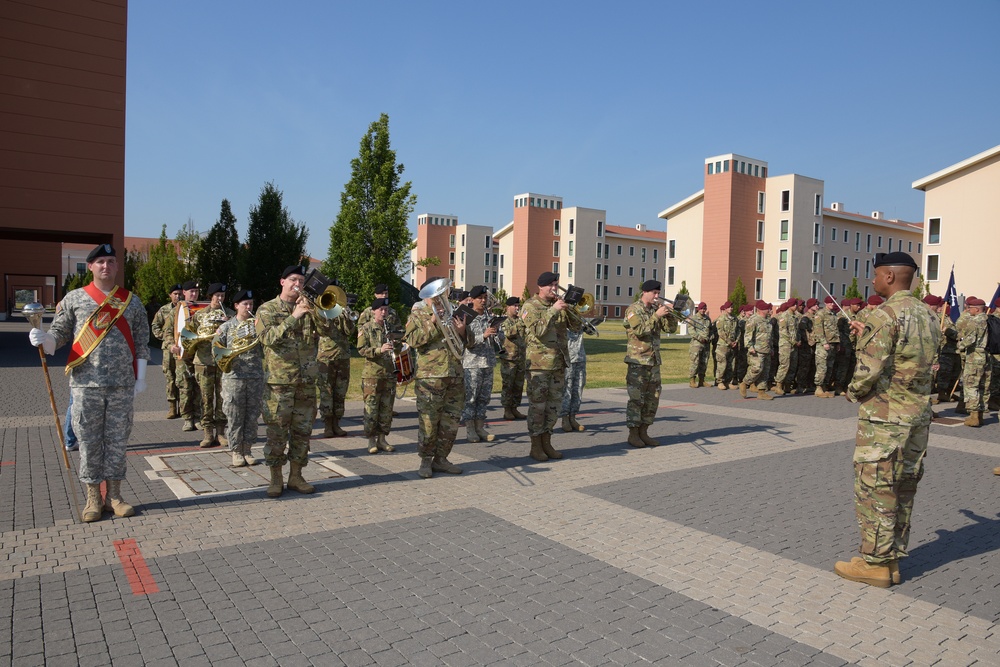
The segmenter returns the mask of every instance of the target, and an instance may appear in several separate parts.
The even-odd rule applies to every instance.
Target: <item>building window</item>
[[[449,253],[449,264],[454,266],[455,262],[455,251],[454,253],[453,251]]]
[[[654,248],[653,251],[652,258],[654,263],[658,263],[658,248]]]
[[[877,237],[877,248],[881,250],[883,243],[883,239],[881,235],[880,235],[878,236]]]
[[[460,259],[461,263],[465,264],[465,253],[463,250],[460,254]]]
[[[558,257],[559,255],[559,241],[554,241],[553,244],[553,257]]]
[[[605,243],[604,248],[604,259],[609,259],[610,257],[610,245]]]
[[[836,265],[836,257],[833,255],[831,255],[830,260],[830,267],[831,269],[835,269]]]
[[[865,276],[866,280],[871,278],[871,260],[866,260],[866,265]]]
[[[818,193],[814,195],[814,215],[818,216],[821,214],[822,204],[822,194]]]
[[[596,246],[596,257],[597,259],[601,259],[602,251],[603,244],[599,241]]]
[[[821,226],[819,222],[814,223],[814,227],[813,244],[817,245],[821,243]]]
[[[622,255],[623,247],[622,245],[617,245],[617,255],[621,256]]]
[[[674,285],[675,279],[674,281],[675,273],[675,267],[670,265],[667,269],[667,285]]]
[[[574,241],[569,239],[568,244],[568,256],[572,257],[574,254]]]
[[[461,237],[461,247],[465,248],[465,234],[462,234]]]
[[[763,267],[763,250],[759,249],[756,252],[756,271],[762,271]]]
[[[762,297],[762,278],[755,278],[755,285],[754,289],[755,295],[755,299],[760,300]]]
[[[758,190],[758,213],[763,214],[765,207],[765,193]]]
[[[490,281],[490,272],[488,269],[484,271],[484,283],[489,283]]]
[[[920,242],[918,242],[917,247],[917,254],[921,254],[922,252],[922,243]]]
[[[501,254],[499,257],[499,268],[504,268],[504,256]]]
[[[628,271],[628,276],[630,277],[634,277],[634,268],[633,266],[629,266]]]
[[[912,241],[908,241],[908,252],[912,253],[913,249],[913,246]]]
[[[866,238],[866,251],[867,253],[871,253],[872,249],[872,235],[867,233]]]
[[[644,282],[646,281],[646,268],[642,266],[640,273],[640,280]]]
[[[572,235],[574,234],[574,227],[575,229],[574,219],[571,218],[569,221],[569,234]]]
[[[855,250],[856,252],[860,251],[860,246],[861,236],[860,232],[856,232],[855,235]]]
[[[764,221],[758,219],[757,224],[757,242],[762,243],[764,242]]]
[[[841,288],[841,295],[842,297],[846,296],[846,291],[847,287],[846,283],[842,283]]]
[[[724,162],[723,160],[723,171],[728,173],[729,169],[729,160],[725,160]]]
[[[610,265],[606,264],[605,263],[603,270],[603,279],[606,280],[608,279],[609,269]]]
[[[707,166],[707,175],[713,175],[713,163],[708,163]]]
[[[596,279],[601,279],[602,271],[602,265],[598,262],[596,265]]]
[[[837,230],[834,226],[831,229],[831,241],[835,242],[837,239]]]
[[[897,250],[898,252],[902,252],[903,240],[901,239],[898,240],[898,245]],[[891,246],[890,249],[891,251]]]
[[[647,249],[643,246],[641,249],[641,262],[644,263],[646,262]]]
[[[485,238],[485,242],[484,246],[487,250],[492,248],[492,239],[491,235],[486,235]]]
[[[454,282],[455,276],[455,270],[453,269],[449,269],[449,281],[450,279],[453,283]]]
[[[939,244],[941,236],[941,218],[930,218],[928,222],[928,244]]]
[[[670,240],[668,243],[668,258],[673,260],[676,256],[676,240]],[[620,245],[619,248],[619,254],[621,254],[620,251]]]
[[[788,266],[788,249],[781,249],[779,252],[779,270],[787,270]]]
[[[460,279],[464,284],[465,278],[465,271],[466,270],[462,269],[460,271]]]
[[[486,252],[484,256],[484,265],[488,267],[489,265],[490,267],[490,253]]]
[[[630,246],[629,249],[629,256],[630,256],[634,257],[635,253],[635,249],[634,246]]]
[[[454,234],[450,234],[452,235],[449,235],[449,247],[454,248],[455,248],[455,242],[456,238]]]
[[[620,286],[616,286],[615,291],[615,295],[617,296],[621,296],[621,288]]]
[[[928,281],[937,281],[939,278],[939,255],[928,255],[927,260],[927,271],[926,273]]]
[[[504,284],[504,276],[501,274],[499,277],[499,288],[503,290]]]
[[[493,262],[493,266],[498,266],[498,256],[497,252],[492,254],[493,259],[492,264]]]
[[[778,280],[778,299],[786,299],[787,283],[786,279],[783,278]]]
[[[843,242],[848,244],[849,240],[849,230],[845,229],[843,232]]]
[[[617,318],[621,317],[621,307],[619,306],[615,306],[615,317]]]
[[[782,190],[781,193],[780,211],[784,212],[790,210],[790,190]]]
[[[621,265],[617,265],[616,268],[616,276],[621,276],[622,274],[622,269]]]
[[[854,261],[854,266],[853,277],[858,279],[859,275],[859,264],[860,260],[856,258]]]
[[[844,256],[843,259],[842,266],[842,270],[847,270],[848,268],[848,262],[849,260],[847,256]]]
[[[832,295],[835,290],[835,284],[832,282],[830,282],[828,288],[828,292]]]
[[[573,262],[568,262],[567,275],[568,279],[573,277]]]
[[[812,254],[812,273],[819,273],[820,263],[820,254],[815,251]]]
[[[560,220],[556,219],[553,222],[553,235],[555,236],[559,236],[560,234]]]
[[[787,241],[789,237],[789,220],[785,219],[780,221],[780,241]]]
[[[607,301],[608,297],[608,286],[606,285],[604,286],[603,287],[602,293],[603,297],[602,300]]]
[[[658,280],[658,270],[657,268],[653,268],[652,273],[652,279],[654,280]]]
[[[629,287],[628,290],[628,297],[630,297],[630,298],[634,296],[634,289],[633,287]]]
[[[814,280],[812,282],[811,297],[813,298],[817,298],[818,292],[818,281]]]
[[[602,221],[598,221],[597,224],[597,237],[603,237],[604,235],[604,222]]]
[[[496,271],[493,271],[492,274],[492,283],[496,285],[497,281],[498,276]]]
[[[556,261],[552,265],[552,273],[554,273],[558,274],[559,270],[559,265]]]

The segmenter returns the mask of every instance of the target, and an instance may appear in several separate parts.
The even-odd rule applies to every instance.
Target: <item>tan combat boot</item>
[[[431,468],[433,472],[442,472],[448,474],[460,474],[464,471],[459,467],[453,464],[444,456],[435,456],[431,462]]]
[[[833,397],[830,393],[825,391],[822,387],[818,386],[817,387],[814,395],[818,397],[824,398]]]
[[[368,439],[368,454],[374,454],[378,453],[378,439],[377,435],[371,435]]]
[[[695,376],[691,376],[689,380],[689,387],[692,388],[697,388],[698,384],[697,382],[697,378]]]
[[[562,427],[563,431],[568,433],[574,431],[575,429],[571,424],[569,415],[565,415],[562,419]]]
[[[251,450],[252,448],[252,443],[247,442],[242,445],[242,455],[245,463],[249,466],[253,466],[257,464],[257,460],[252,454]]]
[[[783,386],[779,383],[780,384],[776,384],[773,390],[775,395],[780,396],[787,394]]]
[[[476,429],[475,420],[470,419],[466,421],[467,442],[472,443],[476,443],[480,442],[480,437]]]
[[[772,400],[775,398],[765,390],[761,389],[758,389],[757,394],[757,400]]]
[[[187,432],[191,432],[196,430],[195,419],[192,417],[186,417],[184,421],[184,425],[182,427],[182,431]]]
[[[177,419],[180,415],[177,408],[177,400],[172,400],[168,401],[169,407],[168,413],[166,419]]]
[[[230,467],[245,467],[247,464],[244,459],[241,451],[233,450],[231,454],[232,461]]]
[[[704,376],[699,374],[697,384],[697,388],[703,388],[704,386]]]
[[[121,480],[106,480],[107,488],[105,503],[105,509],[113,513],[118,517],[132,517],[135,513],[134,507],[125,502],[121,496]]]
[[[518,420],[525,420],[527,419],[526,415],[520,413],[516,406],[511,409],[515,419]]]
[[[902,583],[902,579],[899,567],[899,560],[895,561],[891,561],[887,564],[890,570],[890,577],[893,585],[897,585]],[[857,562],[864,562],[863,558],[857,556],[852,558],[851,563],[854,564]]]
[[[216,444],[225,447],[229,447],[229,441],[225,434],[225,426],[219,426],[217,425],[214,430]]]
[[[725,383],[720,383],[715,387],[719,390],[728,390],[729,386]]]
[[[530,435],[531,447],[529,455],[532,459],[540,462],[544,462],[548,460],[548,458],[541,446],[541,435]]]
[[[503,419],[508,421],[512,421],[517,419],[512,408],[510,407],[504,407],[504,415]]]
[[[996,475],[1000,475],[1000,467],[998,467],[993,469],[993,474]]]
[[[489,433],[485,429],[485,419],[479,419],[474,421],[474,427],[479,438],[484,441],[489,442],[494,441],[494,435]]]
[[[646,442],[641,437],[639,433],[639,427],[629,427],[629,435],[627,441],[631,446],[638,448],[642,448],[646,446]]]
[[[647,446],[652,447],[656,447],[660,445],[659,441],[653,438],[648,435],[649,424],[643,424],[638,427],[638,434],[640,438]]]
[[[970,414],[966,407],[965,401],[963,397],[963,399],[959,400],[955,410],[956,414],[963,414],[967,415]]]
[[[552,434],[547,432],[541,435],[541,447],[546,456],[550,459],[559,459],[563,458],[563,454],[552,447],[551,442],[551,438]]]
[[[100,520],[102,516],[103,506],[100,484],[87,484],[87,491],[86,502],[82,512],[82,520],[88,523]]]
[[[421,478],[428,479],[433,477],[433,461],[432,457],[422,456],[421,459],[421,463],[417,473]]]
[[[334,421],[334,417],[324,417],[324,429],[322,437],[325,438],[329,438],[334,437],[333,425]]]
[[[834,569],[838,576],[849,580],[884,588],[889,588],[892,584],[892,574],[889,564],[870,564],[862,559],[857,559],[850,562],[837,562]]]
[[[570,424],[573,430],[579,432],[585,431],[585,427],[578,422],[575,418],[575,415],[571,414],[568,415]]]
[[[746,383],[741,381],[739,384],[739,392],[742,398],[747,398],[747,387]]]
[[[968,414],[970,415],[964,420],[964,426],[975,427],[982,427],[982,411],[973,411]]]
[[[386,441],[386,435],[381,433],[380,433],[378,437],[378,448],[383,451],[391,453],[395,451],[394,446],[390,444]]]
[[[315,491],[315,487],[307,482],[302,475],[303,465],[294,462],[290,462],[290,471],[287,482],[287,487],[303,494],[310,494]]]
[[[284,481],[282,471],[282,466],[278,465],[270,467],[271,479],[266,491],[267,495],[272,498],[276,498],[282,495],[284,485]]]
[[[204,428],[204,436],[202,440],[199,444],[199,448],[210,448],[216,446],[217,444],[215,441],[214,430],[210,427]]]

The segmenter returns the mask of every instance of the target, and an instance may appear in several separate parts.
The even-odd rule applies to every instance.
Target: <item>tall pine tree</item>
[[[223,198],[219,218],[202,240],[197,265],[197,272],[203,288],[216,281],[227,285],[228,296],[231,296],[240,289],[238,283],[241,277],[242,257],[242,247],[236,227],[237,220],[231,211],[230,202]]]
[[[306,252],[306,243],[308,232],[304,224],[297,224],[282,202],[283,193],[271,181],[261,189],[258,205],[250,209],[243,274],[239,282],[242,288],[252,290],[258,303],[272,299],[281,291],[279,282],[282,271],[289,265],[305,263],[308,259]]]
[[[733,313],[738,313],[740,307],[744,305],[748,302],[747,295],[744,284],[740,276],[738,276],[733,290],[729,296],[729,301],[732,303]]]
[[[409,252],[412,245],[408,220],[416,205],[416,195],[411,194],[411,182],[400,183],[404,165],[396,163],[396,155],[390,144],[388,115],[382,113],[379,120],[372,123],[360,143],[359,156],[351,161],[351,179],[347,182],[341,195],[340,212],[330,230],[329,253],[322,270],[328,277],[338,279],[345,290],[358,294],[363,302],[372,298],[374,285],[385,282],[389,287],[391,301],[399,311],[400,297],[400,276],[409,265]]]

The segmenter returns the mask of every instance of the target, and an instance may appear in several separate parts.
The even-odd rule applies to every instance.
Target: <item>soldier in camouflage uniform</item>
[[[742,382],[746,376],[748,368],[748,359],[747,350],[744,343],[744,335],[748,318],[753,315],[754,306],[751,304],[746,304],[740,307],[739,315],[737,319],[736,336],[737,345],[735,351],[733,384],[737,385]]]
[[[756,386],[758,400],[773,400],[773,396],[767,393],[768,386],[767,375],[770,364],[772,327],[770,322],[771,316],[772,304],[759,300],[755,303],[756,313],[747,320],[744,336],[744,345],[747,350],[748,358],[748,372],[746,378],[739,385],[740,396],[747,399],[747,388]]]
[[[710,347],[711,327],[712,322],[707,313],[708,309],[706,302],[697,303],[696,312],[690,317],[689,330],[691,337],[689,348],[689,387],[694,388],[703,387]]]
[[[178,406],[179,392],[176,379],[177,369],[177,359],[171,352],[174,342],[174,327],[177,304],[180,299],[182,292],[180,284],[175,284],[170,290],[170,302],[159,308],[151,324],[152,335],[161,340],[162,358],[162,368],[165,378],[166,395],[169,407],[167,419],[175,419],[181,416]]]
[[[967,427],[981,427],[983,414],[989,401],[992,372],[991,356],[986,351],[988,327],[984,301],[975,297],[968,297],[965,302],[968,318],[959,320],[958,332],[959,336],[958,349],[965,354],[963,380],[965,407],[969,412],[969,416],[964,423]]]
[[[118,267],[115,251],[110,244],[102,244],[90,252],[87,258],[87,267],[94,275],[92,283],[68,293],[48,332],[33,327],[28,339],[51,356],[59,346],[74,342],[67,366],[72,403],[72,423],[80,448],[79,478],[87,486],[87,497],[81,518],[85,523],[101,519],[103,509],[122,517],[132,516],[135,509],[121,498],[121,483],[126,473],[126,449],[133,422],[134,397],[146,388],[145,376],[149,355],[149,322],[140,298],[116,286]],[[106,499],[101,497],[101,481],[107,481]],[[103,338],[88,348],[88,342],[103,332]]]
[[[661,285],[658,281],[648,280],[641,285],[642,292],[639,300],[630,305],[625,314],[623,325],[626,329],[627,343],[625,362],[627,366],[626,381],[629,399],[626,410],[626,424],[629,430],[628,443],[634,447],[658,446],[659,442],[648,435],[648,429],[655,419],[662,387],[660,371],[661,358],[659,349],[661,332],[676,332],[676,323],[667,304],[656,300],[660,293]]]
[[[284,489],[282,469],[286,460],[291,464],[286,486],[304,494],[313,493],[316,489],[303,478],[302,470],[308,463],[311,434],[317,411],[316,385],[319,373],[317,358],[319,337],[330,335],[330,321],[318,314],[315,307],[301,292],[305,283],[304,269],[300,266],[289,266],[284,270],[280,281],[281,291],[276,298],[263,304],[258,311],[256,329],[264,350],[265,387],[263,416],[267,429],[267,441],[264,448],[265,463],[270,468],[271,478],[266,492],[269,497],[278,498]]]
[[[418,358],[414,384],[419,417],[418,428],[418,452],[421,460],[418,476],[430,479],[435,471],[459,475],[463,469],[447,461],[456,437],[465,396],[462,358],[446,342],[442,327],[450,327],[454,334],[454,346],[461,346],[462,352],[468,345],[464,320],[459,318],[440,324],[434,298],[426,298],[414,305],[407,323],[404,338],[407,344],[417,352]],[[422,289],[436,279],[430,279],[422,285]],[[447,299],[446,294],[438,299]]]
[[[401,320],[397,312],[389,305],[387,316],[387,322],[391,331],[402,331],[403,328]],[[389,301],[389,291],[387,285],[382,283],[374,285],[374,298],[380,298]],[[358,329],[368,322],[372,316],[372,309],[369,307],[363,310],[359,315],[357,319],[356,325]]]
[[[570,363],[566,370],[564,394],[558,416],[562,421],[562,428],[564,432],[583,432],[586,428],[576,420],[582,401],[582,393],[586,384],[586,365],[587,361],[583,338],[584,334],[583,330],[577,331],[571,329],[567,331],[567,347]]]
[[[816,387],[815,395],[821,397],[833,397],[834,393],[827,390],[834,377],[834,368],[840,339],[837,322],[836,303],[832,296],[827,296],[824,301],[825,307],[814,316],[813,333],[816,339],[815,350],[815,359],[816,369],[814,379]]]
[[[932,413],[929,400],[933,359],[940,335],[939,325],[925,306],[911,295],[909,288],[917,265],[905,252],[875,255],[874,291],[888,299],[881,307],[869,314],[866,323],[855,322],[852,326],[858,336],[856,373],[847,390],[848,400],[860,403],[854,457],[856,510],[861,536],[860,556],[849,562],[837,562],[834,569],[843,578],[885,588],[902,581],[899,571],[899,559],[906,557],[914,498],[923,470]]]
[[[855,320],[862,308],[863,301],[859,298],[843,299],[841,305],[843,315],[838,317],[838,325],[840,329],[840,352],[837,365],[837,377],[835,394],[846,393],[846,387],[850,384],[855,370],[857,337],[851,326],[851,322]]]
[[[319,364],[319,408],[324,424],[323,437],[345,437],[347,433],[339,424],[345,413],[345,401],[350,383],[351,342],[357,338],[358,327],[346,308],[340,315],[331,321],[330,335],[320,337],[317,360]]]
[[[815,298],[810,298],[804,304],[797,323],[800,346],[798,353],[798,368],[796,382],[797,386],[796,393],[810,393],[816,388],[814,383],[815,369],[815,348],[817,341],[815,333],[815,318],[819,307],[818,302]]]
[[[501,402],[504,409],[504,419],[509,421],[527,419],[518,409],[522,399],[525,379],[525,350],[526,342],[524,325],[519,316],[520,301],[518,297],[508,297],[506,304],[506,318],[501,325],[503,336],[503,350],[499,353],[502,383]]]
[[[1000,354],[990,355],[992,364],[991,376],[990,395],[987,404],[988,409],[993,410],[1000,410]],[[992,310],[988,313],[988,317],[995,318],[1000,317],[998,310],[1000,307],[1000,297],[997,297],[992,305]]]
[[[957,333],[952,323],[946,315],[946,301],[942,298],[928,293],[923,299],[941,330],[940,344],[935,357],[933,366],[935,383],[933,389],[937,388],[937,395],[932,394],[931,403],[935,404],[949,400],[948,395],[951,389],[946,380],[942,380],[942,375],[954,374],[953,359],[950,355],[958,356],[955,352],[957,340]],[[949,332],[952,339],[950,343],[948,338]],[[948,354],[942,351],[949,348]],[[948,388],[941,389],[942,385]]]
[[[222,407],[227,419],[226,426],[226,435],[232,458],[232,467],[240,467],[257,463],[250,450],[256,441],[264,391],[263,356],[253,318],[254,297],[250,290],[242,290],[235,295],[233,302],[237,314],[220,326],[212,342],[213,347],[228,348],[232,356],[227,370],[223,371],[220,363]]]
[[[211,305],[196,312],[184,327],[202,339],[193,346],[195,376],[201,393],[202,417],[201,424],[205,435],[198,447],[205,448],[229,444],[224,434],[227,420],[222,406],[221,381],[221,374],[217,368],[212,349],[212,339],[220,326],[234,315],[233,311],[224,305],[226,286],[221,283],[212,283],[207,290]]]
[[[394,342],[387,334],[388,300],[381,298],[376,298],[369,309],[372,315],[363,326],[359,327],[357,346],[359,353],[365,360],[362,375],[362,387],[364,402],[364,429],[369,441],[368,452],[373,455],[379,451],[394,452],[394,447],[386,442],[386,435],[391,431],[396,386],[395,367],[393,358]]]
[[[798,350],[800,346],[798,339],[796,309],[798,300],[792,299],[779,307],[777,320],[778,324],[778,366],[775,376],[774,394],[783,395],[792,391],[792,387],[797,370]]]
[[[720,308],[720,314],[714,323],[718,338],[716,349],[716,362],[715,385],[719,390],[727,390],[733,380],[735,361],[737,319],[732,313],[732,305],[731,301],[725,301]]]
[[[565,311],[570,306],[557,295],[558,275],[551,272],[544,272],[538,277],[536,294],[525,303],[521,314],[526,333],[527,380],[529,407],[527,424],[531,443],[530,456],[537,461],[562,458],[563,454],[552,447],[551,438],[565,388],[565,372],[569,362],[567,330],[571,327],[578,330],[581,324],[578,318],[571,321]]]
[[[183,328],[193,315],[189,306],[198,301],[200,289],[195,281],[186,281],[182,286],[182,300],[178,302],[175,312],[175,336],[171,351],[177,359],[175,377],[178,389],[179,401],[179,409],[183,422],[182,430],[187,432],[196,430],[195,421],[201,418],[201,394],[195,373],[193,353],[185,353],[179,335],[179,329]],[[179,323],[177,319],[181,319],[183,323]]]
[[[495,437],[485,430],[486,413],[491,399],[496,361],[495,337],[498,333],[498,328],[491,325],[493,315],[486,310],[487,290],[485,286],[479,284],[470,290],[470,305],[478,315],[467,325],[467,333],[474,342],[464,353],[463,361],[465,394],[465,402],[462,417],[466,427],[468,441],[474,443],[484,440],[491,443]]]

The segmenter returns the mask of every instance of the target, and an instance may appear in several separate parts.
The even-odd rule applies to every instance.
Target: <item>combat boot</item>
[[[471,443],[476,443],[480,442],[480,438],[476,429],[475,420],[470,419],[466,421],[467,442]]]
[[[82,517],[83,522],[95,522],[101,519],[102,515],[103,507],[100,484],[87,484],[87,493],[86,502],[82,512]]]
[[[975,427],[982,427],[982,411],[973,411],[968,414],[970,415],[964,420],[964,426]]]
[[[135,513],[134,507],[123,501],[121,495],[121,480],[106,480],[107,490],[105,500],[105,509],[113,513],[118,517],[132,517]]]
[[[742,398],[747,398],[747,387],[746,383],[741,381],[739,384],[739,392]]]
[[[993,474],[996,475],[1000,475],[1000,467],[997,467],[993,469]]]
[[[824,398],[833,397],[830,393],[825,391],[821,386],[817,386],[814,395],[818,397]]]
[[[703,388],[704,386],[704,375],[699,375],[698,378],[697,384],[697,388]]]
[[[970,414],[966,407],[965,401],[963,397],[963,399],[959,400],[957,405],[955,409],[955,414],[962,414],[966,415]]]
[[[229,441],[225,434],[225,425],[221,426],[221,427],[217,425],[214,430],[215,436],[215,440],[216,444],[224,447],[228,447]]]
[[[895,561],[891,561],[887,564],[890,570],[890,577],[893,585],[897,585],[902,583],[902,579],[899,567],[899,560]],[[862,557],[856,556],[852,558],[851,563],[854,564],[858,562],[865,562]]]
[[[441,472],[449,474],[460,474],[464,471],[459,467],[453,464],[444,456],[435,456],[431,462],[431,468],[433,472]]]
[[[689,387],[692,388],[697,388],[698,384],[697,382],[697,378],[695,376],[691,376],[689,382]]]
[[[719,383],[716,388],[719,390],[728,390],[729,386],[725,383]]]
[[[542,448],[541,443],[542,435],[530,435],[531,447],[529,455],[532,459],[540,462],[544,462],[548,460],[548,457]]]
[[[510,407],[504,407],[504,420],[511,421],[517,419],[512,408]]]
[[[417,473],[421,478],[428,479],[433,477],[433,461],[432,457],[426,456],[421,456],[421,463]]]
[[[989,410],[1000,410],[1000,398],[991,396],[987,406]]]
[[[196,430],[195,419],[192,417],[184,417],[184,424],[181,431],[187,432],[191,432]]]
[[[378,448],[377,435],[370,435],[368,441],[368,454],[375,454],[378,452]]]
[[[377,444],[379,449],[386,452],[391,453],[395,451],[394,445],[389,444],[386,440],[385,434],[379,433],[378,440]]]
[[[638,433],[639,437],[647,446],[652,447],[656,447],[660,445],[659,441],[653,438],[648,435],[649,424],[643,424],[638,427]]]
[[[568,433],[575,430],[571,424],[569,415],[565,415],[562,419],[562,427],[563,431]]]
[[[947,392],[941,391],[938,395],[938,402],[943,403],[948,402],[952,400],[950,396],[949,396]]]
[[[230,467],[243,467],[247,465],[246,461],[245,461],[241,452],[234,450],[231,453],[231,457],[232,461]]]
[[[837,575],[846,579],[882,588],[889,588],[892,584],[892,574],[889,564],[869,564],[861,558],[850,562],[837,562],[834,569]]]
[[[775,395],[780,396],[785,395],[786,391],[781,383],[775,385],[773,389]]]
[[[546,456],[550,459],[559,459],[563,458],[563,454],[552,447],[551,442],[552,433],[548,432],[541,435],[541,447]]]
[[[302,475],[303,465],[294,462],[290,462],[290,471],[287,482],[287,487],[303,494],[311,494],[315,491],[315,487],[307,482]]]
[[[244,443],[242,446],[242,455],[245,462],[247,466],[253,466],[257,464],[257,459],[253,456],[251,451],[252,447],[252,443]]]
[[[204,430],[204,436],[202,440],[199,444],[199,448],[210,448],[218,445],[215,441],[214,430],[210,427],[206,427]]]
[[[172,400],[168,401],[169,407],[168,413],[166,419],[177,419],[180,415],[177,408],[177,400]]]
[[[484,441],[489,442],[494,441],[494,435],[489,433],[485,429],[485,419],[479,419],[474,421],[474,427],[479,438]]]
[[[627,441],[631,446],[638,448],[642,448],[646,446],[646,442],[641,437],[639,433],[639,427],[628,427],[629,431],[629,435]]]
[[[332,417],[332,431],[333,437],[345,437],[349,434],[345,430],[341,428],[339,424],[340,418],[338,417]]]
[[[282,494],[284,485],[284,481],[282,471],[282,465],[270,466],[271,479],[266,491],[267,496],[274,498],[280,497]]]
[[[515,419],[518,420],[525,420],[527,419],[526,415],[520,413],[516,406],[511,409]]]
[[[578,422],[575,418],[575,415],[571,414],[568,415],[570,424],[573,430],[579,432],[585,431],[585,427]]]
[[[325,417],[324,420],[324,429],[322,437],[325,438],[329,438],[334,437],[333,425],[334,421],[334,417]]]
[[[765,390],[761,389],[758,389],[757,394],[757,400],[772,400],[775,398]]]

